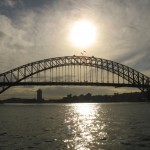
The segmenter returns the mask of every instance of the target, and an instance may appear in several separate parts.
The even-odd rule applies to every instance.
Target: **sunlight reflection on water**
[[[67,147],[81,150],[90,149],[88,148],[94,146],[98,146],[100,143],[94,141],[99,141],[97,140],[98,138],[101,140],[106,140],[107,136],[107,132],[104,131],[106,125],[100,120],[99,119],[101,114],[98,113],[98,109],[102,109],[99,107],[96,106],[98,105],[81,104],[77,104],[73,106],[75,107],[70,107],[69,111],[66,115],[65,123],[67,124],[67,133],[69,137],[63,141],[67,143]]]
[[[74,150],[74,149],[83,150],[99,150],[103,149],[108,150],[128,150],[139,149],[150,150],[150,111],[150,107],[149,103],[126,103],[90,104],[92,103],[86,104],[79,104],[32,104],[26,105],[22,104],[10,105],[1,105],[0,110],[0,149],[8,150],[15,149],[19,149],[48,150],[65,150],[69,149]]]

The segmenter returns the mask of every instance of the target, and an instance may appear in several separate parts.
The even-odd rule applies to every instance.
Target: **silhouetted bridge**
[[[94,56],[90,57],[84,56],[77,56],[72,56],[58,57],[54,58],[46,59],[30,63],[0,74],[0,94],[12,86],[38,85],[50,85],[48,86],[57,85],[61,85],[61,86],[65,85],[70,86],[68,85],[77,86],[103,86],[126,87],[134,87],[138,88],[150,98],[150,78],[143,74],[129,67],[116,62],[104,59],[94,57]]]

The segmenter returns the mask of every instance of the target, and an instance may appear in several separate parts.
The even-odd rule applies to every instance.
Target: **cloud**
[[[139,61],[143,59],[143,57],[144,59],[146,54],[144,53],[140,54],[142,53],[139,54],[135,54],[128,56],[128,58],[125,62],[124,60],[124,64],[126,64],[128,66],[136,66],[137,63],[139,63]]]
[[[99,34],[97,41],[92,50],[87,50],[87,55],[92,55],[96,54],[97,57],[107,58],[121,62],[127,61],[128,57],[133,54],[137,55],[149,46],[149,41],[150,37],[149,30],[150,21],[149,16],[148,2],[146,1],[143,2],[141,8],[141,3],[133,1],[107,1],[105,4],[103,0],[99,1],[95,0],[94,2],[86,1],[83,3],[65,0],[66,1],[57,1],[49,5],[42,5],[42,7],[37,7],[40,1],[37,3],[32,3],[33,9],[26,7],[28,6],[26,1],[24,1],[24,9],[19,11],[15,18],[10,20],[15,24],[15,29],[22,33],[22,41],[18,41],[18,39],[5,47],[6,48],[12,49],[12,47],[18,51],[22,49],[29,56],[24,56],[28,60],[23,62],[31,61],[27,58],[32,56],[34,62],[34,60],[42,59],[49,55],[51,57],[65,55],[63,54],[69,55],[75,53],[80,55],[80,50],[70,50],[75,48],[69,43],[68,36],[69,28],[74,21],[81,18],[88,17],[91,19],[93,19],[97,26]],[[30,45],[29,47],[23,45],[26,43]],[[13,38],[15,36],[10,32]],[[54,43],[59,42],[59,45]]]
[[[7,6],[14,7],[16,5],[17,1],[18,0],[5,0],[5,5]]]
[[[25,31],[20,28],[16,28],[11,19],[6,16],[2,15],[0,15],[0,26],[1,24],[0,33],[0,46],[1,44],[0,52],[1,58],[0,60],[1,64],[1,68],[0,72],[3,72],[8,70],[13,67],[17,66],[21,63],[23,59],[21,58],[26,52],[28,48],[29,50],[32,46],[33,45],[29,40],[25,39],[26,33],[26,31]]]
[[[14,9],[15,7],[22,6],[23,5],[23,1],[21,0],[1,0],[0,3],[0,8],[2,8],[3,10],[3,8],[7,9],[5,12],[9,10],[10,9]],[[2,11],[1,9],[0,13]]]

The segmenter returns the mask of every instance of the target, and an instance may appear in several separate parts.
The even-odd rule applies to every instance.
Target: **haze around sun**
[[[91,46],[95,43],[96,39],[96,29],[95,25],[91,22],[86,20],[80,20],[82,21],[78,21],[73,24],[70,30],[70,34],[69,38],[72,44],[77,47],[80,48],[86,48]]]

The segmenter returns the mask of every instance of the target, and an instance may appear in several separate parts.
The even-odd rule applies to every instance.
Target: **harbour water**
[[[150,150],[150,103],[105,103],[101,104],[97,103],[91,104],[83,103],[73,104],[6,104],[0,105],[0,150],[25,150],[29,149],[38,150],[64,150],[68,149],[77,150],[141,150]]]

